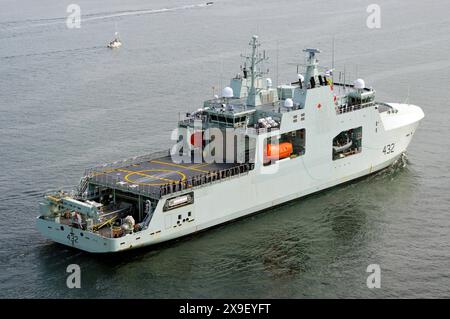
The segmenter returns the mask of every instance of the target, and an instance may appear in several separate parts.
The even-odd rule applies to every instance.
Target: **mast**
[[[277,50],[276,53],[277,51],[276,60],[276,86],[280,85],[279,84],[279,42],[277,39],[276,46]]]
[[[334,83],[334,78],[335,62],[335,37],[333,34],[332,45],[332,66],[331,73],[332,79],[332,83]]]
[[[319,49],[309,48],[302,50],[308,54],[307,61],[305,79],[306,82],[304,88],[305,91],[310,81],[313,77],[315,82],[318,75],[318,71],[317,66],[318,66],[318,62],[316,58],[316,54],[321,52]]]
[[[261,69],[257,69],[257,66],[261,63],[268,60],[268,58],[264,50],[262,54],[257,51],[260,45],[257,35],[253,35],[252,39],[249,44],[252,49],[251,55],[246,56],[242,56],[249,62],[250,66],[250,84],[248,92],[247,101],[247,105],[252,106],[256,106],[256,99],[259,89],[256,84],[257,78],[265,74]]]
[[[252,47],[251,64],[250,71],[251,69],[251,78],[250,91],[248,95],[248,97],[252,102],[255,98],[256,93],[255,82],[255,75],[256,57],[256,53],[258,45],[257,40],[258,37],[255,34],[252,38],[251,47]],[[254,102],[253,104],[250,105],[254,105]]]

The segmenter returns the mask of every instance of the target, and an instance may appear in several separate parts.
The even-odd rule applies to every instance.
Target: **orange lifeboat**
[[[203,143],[203,133],[202,131],[198,131],[194,133],[190,136],[190,143],[195,147],[202,147]]]
[[[288,157],[292,154],[293,150],[293,147],[291,143],[287,142],[282,142],[284,143],[276,144],[267,144],[266,157],[266,161],[282,159]]]

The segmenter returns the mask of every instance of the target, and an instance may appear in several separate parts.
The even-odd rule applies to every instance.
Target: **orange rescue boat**
[[[277,160],[289,157],[292,153],[293,152],[293,148],[292,143],[286,142],[282,142],[284,143],[276,144],[267,144],[267,147],[265,156],[265,160],[266,162],[270,160],[270,161]]]

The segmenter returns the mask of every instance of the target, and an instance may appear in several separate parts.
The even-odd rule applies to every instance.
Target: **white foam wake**
[[[82,17],[82,21],[88,21],[108,19],[120,17],[145,15],[160,13],[191,9],[204,7],[208,6],[204,3],[203,4],[187,5],[178,7],[168,8],[157,9],[143,10],[123,11],[123,12],[107,14],[101,15]]]
[[[137,10],[123,11],[117,12],[101,13],[81,15],[81,23],[86,22],[98,20],[104,20],[123,17],[137,16],[144,15],[155,14],[185,10],[191,9],[208,7],[207,3],[198,4],[186,5],[177,7],[156,9]],[[66,22],[66,17],[61,17],[57,18],[44,19],[32,20],[12,21],[0,23],[0,28],[4,30],[4,31],[21,29],[33,27],[40,27],[65,24]]]

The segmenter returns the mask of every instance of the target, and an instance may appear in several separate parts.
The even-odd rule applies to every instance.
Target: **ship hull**
[[[369,168],[339,181],[331,182],[327,185],[319,188],[313,187],[296,194],[292,194],[255,206],[246,209],[242,209],[231,214],[218,212],[219,208],[213,202],[224,201],[223,195],[219,198],[210,198],[209,203],[201,206],[211,206],[204,212],[211,212],[213,209],[217,218],[208,220],[203,223],[196,223],[191,227],[183,225],[184,229],[179,228],[175,231],[167,232],[163,235],[159,235],[154,231],[149,231],[151,238],[145,239],[145,236],[132,234],[120,239],[107,238],[83,231],[77,228],[71,227],[50,221],[41,218],[37,218],[37,227],[40,232],[48,238],[55,242],[78,249],[93,253],[109,253],[133,249],[156,244],[175,239],[209,229],[216,226],[252,215],[275,206],[313,194],[380,171],[392,165],[402,155],[400,154],[375,167]],[[195,208],[194,211],[199,211],[199,208]],[[230,200],[233,195],[230,195]]]
[[[93,253],[105,253],[122,251],[160,243],[198,232],[284,203],[296,199],[375,173],[393,164],[406,150],[423,114],[420,108],[414,109],[417,114],[407,119],[403,118],[404,123],[397,123],[402,114],[402,105],[396,105],[400,112],[395,121],[388,118],[381,121],[383,125],[366,129],[366,135],[371,142],[366,144],[361,153],[334,161],[329,156],[326,162],[312,156],[306,156],[280,161],[277,165],[268,167],[258,166],[249,173],[203,187],[193,189],[195,200],[193,204],[163,212],[164,197],[158,205],[148,229],[118,238],[108,238],[37,217],[37,226],[40,232],[55,242]],[[343,128],[337,126],[327,139],[333,136]],[[386,151],[386,144],[395,146]],[[372,128],[374,133],[369,133]]]

